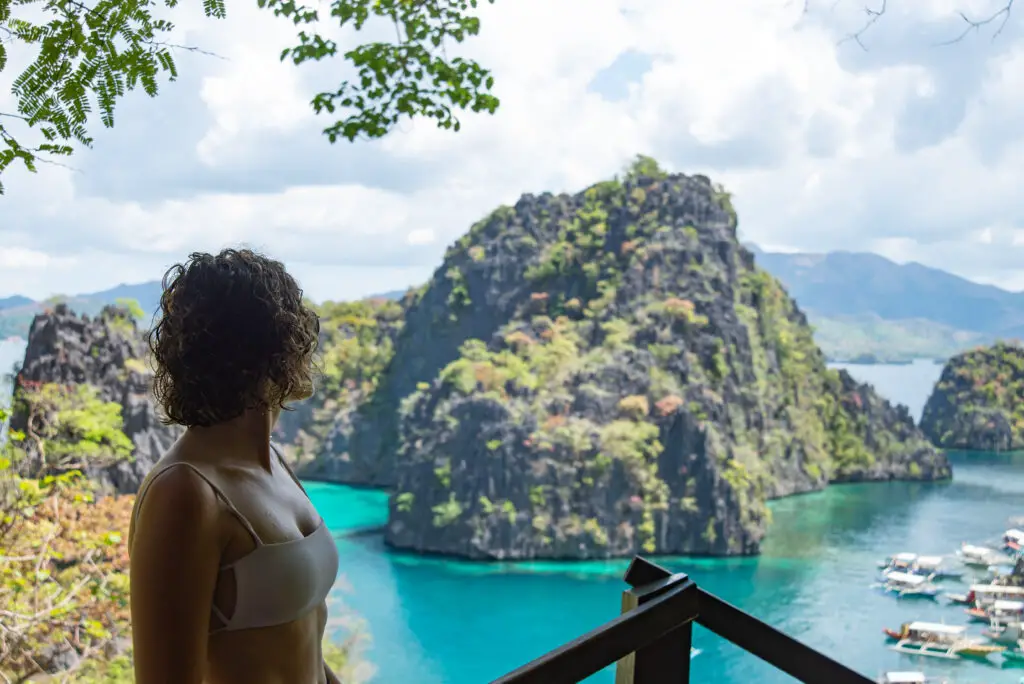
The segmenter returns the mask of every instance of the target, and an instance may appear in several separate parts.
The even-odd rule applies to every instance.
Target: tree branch
[[[862,40],[863,35],[884,15],[887,9],[887,0],[881,0],[880,8],[876,9],[865,7],[864,10],[868,18],[862,27],[857,31],[846,36],[837,43],[840,45],[852,41],[862,48],[866,52],[868,49]]]
[[[1015,0],[1006,0],[1005,5],[1001,8],[987,17],[979,20],[972,20],[963,12],[957,12],[966,25],[962,32],[953,39],[939,43],[938,45],[950,45],[959,42],[970,33],[999,20],[998,27],[992,35],[991,40],[995,40],[1003,31],[1011,15]]]

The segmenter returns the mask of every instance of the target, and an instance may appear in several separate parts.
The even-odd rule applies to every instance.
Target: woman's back
[[[279,265],[247,252],[228,252],[216,257],[195,254],[189,270],[181,269],[164,294],[163,316],[151,339],[157,369],[156,393],[170,417],[190,427],[147,476],[137,498],[130,531],[132,619],[137,684],[172,682],[176,684],[318,684],[338,681],[323,663],[321,644],[327,617],[325,599],[337,576],[338,558],[335,543],[297,479],[270,444],[269,435],[284,401],[306,397],[312,388],[304,378],[316,340],[316,318],[301,304],[301,293]],[[222,312],[232,306],[249,312],[251,331],[234,329]],[[247,339],[255,349],[237,349]]]

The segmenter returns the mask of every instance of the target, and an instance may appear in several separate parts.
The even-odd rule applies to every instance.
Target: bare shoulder
[[[179,459],[161,459],[147,478],[137,499],[130,544],[130,548],[138,534],[144,531],[145,536],[159,538],[168,541],[185,537],[217,536],[220,506],[213,488],[193,465]]]

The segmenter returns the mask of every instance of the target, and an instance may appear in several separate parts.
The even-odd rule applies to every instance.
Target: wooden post
[[[688,684],[692,635],[692,622],[687,622],[657,640],[620,659],[616,667],[616,684]],[[623,592],[620,612],[624,614],[661,595],[674,581],[685,580],[685,575],[673,575],[663,568],[637,557],[626,572],[626,582],[645,582],[640,586],[635,586]]]
[[[615,684],[634,684],[634,674],[636,653],[634,652],[629,654],[617,662]],[[625,614],[639,606],[639,602],[638,597],[634,589],[629,589],[622,592],[621,607],[620,614]]]

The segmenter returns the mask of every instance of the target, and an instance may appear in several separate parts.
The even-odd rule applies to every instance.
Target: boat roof
[[[918,565],[933,567],[940,565],[943,561],[943,556],[921,556],[917,558]]]
[[[907,626],[908,630],[920,632],[927,632],[947,634],[959,634],[965,632],[967,627],[961,626],[944,624],[940,623],[916,622],[912,622]]]
[[[917,558],[917,554],[908,552],[900,552],[902,553],[895,554],[892,558],[897,561],[911,562]]]
[[[997,610],[1018,611],[1024,610],[1024,602],[1020,601],[1004,600],[998,600],[993,603],[993,607]]]
[[[964,543],[961,547],[961,551],[967,553],[990,554],[995,552],[994,550],[988,547],[968,544]]]
[[[884,681],[888,684],[923,684],[926,680],[925,674],[920,672],[886,672]]]
[[[987,584],[982,585],[971,585],[970,590],[976,593],[993,593],[1014,594],[1024,596],[1024,587]]]
[[[902,572],[891,572],[886,577],[887,580],[899,583],[903,583],[907,584],[916,585],[922,584],[928,581],[926,577]]]

